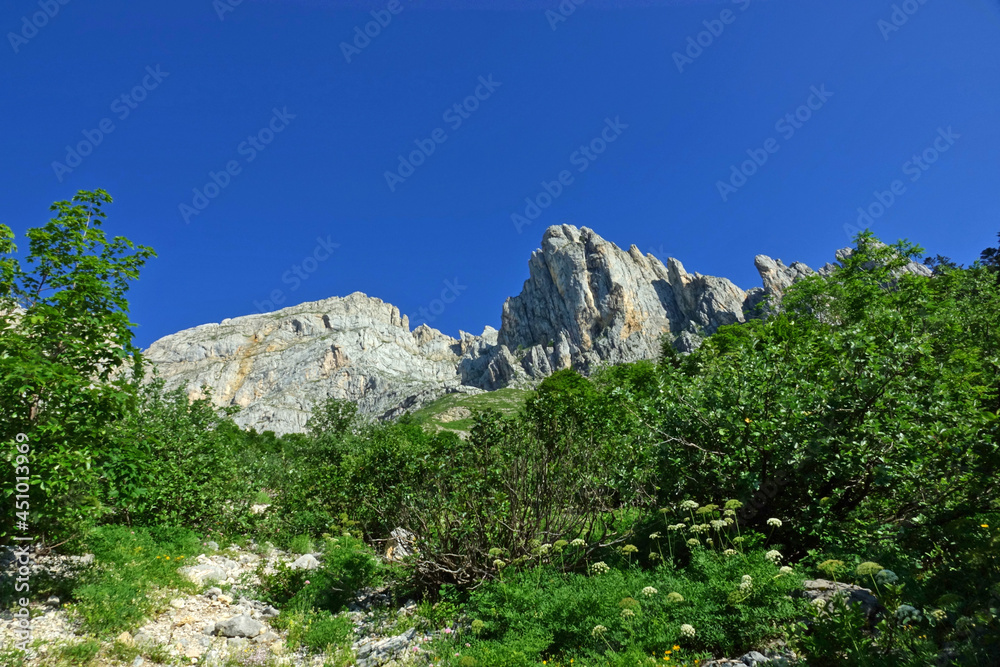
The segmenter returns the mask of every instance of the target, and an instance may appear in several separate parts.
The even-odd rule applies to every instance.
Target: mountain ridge
[[[508,386],[529,386],[561,368],[575,368],[587,374],[600,365],[656,358],[665,335],[679,351],[689,352],[720,327],[758,316],[767,297],[778,299],[793,282],[809,275],[827,275],[836,265],[828,264],[816,271],[798,262],[788,265],[761,254],[753,259],[763,284],[745,291],[727,279],[687,272],[679,260],[641,253],[634,244],[626,251],[587,228],[563,224],[549,227],[529,260],[529,274],[520,293],[503,302],[500,330],[487,326],[479,336],[461,331],[457,339],[423,324],[410,331],[409,319],[396,306],[359,292],[197,326],[161,338],[150,345],[145,356],[164,380],[165,389],[183,388],[191,399],[204,397],[208,387],[214,405],[241,407],[234,420],[242,426],[281,433],[302,432],[314,406],[330,397],[355,401],[361,412],[383,418],[395,417],[451,393],[472,394]],[[911,264],[910,272],[930,273],[923,265]]]

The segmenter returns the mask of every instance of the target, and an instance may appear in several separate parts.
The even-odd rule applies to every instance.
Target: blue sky
[[[0,177],[6,205],[0,220],[20,234],[48,219],[48,205],[81,189],[105,188],[114,198],[108,229],[158,251],[130,295],[139,345],[181,329],[257,311],[279,290],[283,306],[360,291],[392,303],[415,319],[448,289],[455,298],[429,324],[451,335],[499,325],[502,301],[519,292],[546,225],[565,222],[590,227],[621,246],[679,258],[689,271],[728,277],[745,289],[760,283],[752,264],[755,253],[821,266],[847,241],[860,207],[876,214],[871,228],[884,239],[907,238],[959,261],[971,262],[1000,229],[1000,4],[995,0],[741,0],[737,2],[556,0],[449,1],[183,0],[167,3],[65,0],[10,0],[0,16],[0,115],[4,120]]]

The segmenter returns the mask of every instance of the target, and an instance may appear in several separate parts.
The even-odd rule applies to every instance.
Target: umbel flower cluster
[[[742,534],[737,512],[743,505],[739,500],[728,500],[721,506],[713,503],[702,505],[693,500],[683,500],[674,509],[661,507],[660,512],[664,518],[665,534],[658,531],[648,536],[657,546],[657,552],[649,554],[651,560],[665,560],[663,549],[664,540],[671,561],[678,555],[676,550],[685,546],[690,549],[708,548],[716,550],[726,556],[736,556],[745,553],[745,538]],[[780,552],[772,549],[765,555],[772,563],[777,564],[784,558]],[[784,523],[779,519],[772,517],[765,522],[771,529],[771,534]],[[681,519],[671,523],[670,516]]]

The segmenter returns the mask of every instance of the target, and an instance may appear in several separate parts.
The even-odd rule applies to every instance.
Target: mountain
[[[302,304],[270,313],[242,316],[177,332],[153,343],[144,356],[155,366],[167,389],[182,387],[192,399],[204,396],[206,388],[215,405],[242,407],[235,419],[240,425],[283,433],[303,431],[313,406],[331,397],[357,402],[361,412],[382,417],[395,417],[451,393],[478,393],[507,386],[527,386],[557,370],[572,367],[588,373],[601,364],[656,358],[665,335],[680,351],[690,351],[721,325],[743,322],[769,309],[768,296],[777,300],[794,281],[818,273],[801,263],[788,265],[759,254],[754,261],[763,285],[744,291],[725,278],[688,273],[679,261],[669,257],[665,263],[633,246],[627,252],[587,228],[564,225],[549,227],[529,261],[529,275],[520,294],[504,302],[500,331],[487,326],[480,336],[462,332],[457,340],[423,324],[411,331],[408,318],[392,305],[361,293]],[[921,264],[911,264],[908,271],[930,274]],[[836,266],[828,264],[817,272],[826,275]]]

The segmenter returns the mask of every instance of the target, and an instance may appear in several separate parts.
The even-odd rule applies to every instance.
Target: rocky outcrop
[[[744,291],[726,279],[687,273],[681,262],[670,257],[665,265],[651,254],[643,255],[634,244],[627,252],[588,229],[567,225],[550,227],[545,233],[541,247],[529,260],[529,276],[520,295],[506,300],[497,343],[508,351],[522,352],[516,356],[526,376],[545,375],[560,369],[572,367],[587,371],[602,363],[619,363],[658,356],[664,335],[676,340],[683,332],[699,336],[712,334],[719,326],[743,321]]]
[[[146,359],[155,366],[167,389],[184,388],[192,399],[210,394],[215,405],[242,407],[235,420],[242,425],[282,433],[303,431],[313,407],[330,397],[357,402],[362,413],[381,415],[407,404],[414,408],[423,401],[454,391],[476,392],[476,387],[463,387],[457,368],[461,354],[459,341],[424,325],[410,331],[407,318],[394,306],[357,292],[348,296],[303,304],[271,313],[234,318],[185,330],[156,341],[146,353]]]
[[[487,326],[480,336],[462,332],[457,340],[423,324],[411,331],[407,318],[394,306],[359,292],[261,314],[235,318],[182,331],[155,342],[146,353],[169,389],[183,388],[192,399],[209,394],[216,405],[242,407],[235,420],[242,425],[282,433],[303,431],[313,407],[330,397],[357,402],[360,412],[390,419],[452,392],[472,393],[532,383],[566,367],[590,373],[600,365],[657,358],[664,338],[684,353],[692,350],[721,326],[768,314],[793,282],[815,274],[828,275],[837,266],[829,263],[818,271],[798,262],[787,265],[761,254],[754,259],[763,284],[746,292],[727,279],[687,272],[679,260],[643,254],[634,245],[625,251],[589,229],[564,225],[547,228],[540,249],[532,254],[523,291],[503,304],[500,330]],[[924,265],[912,264],[904,271],[924,275],[931,273]],[[850,254],[849,248],[836,254],[840,262]]]

